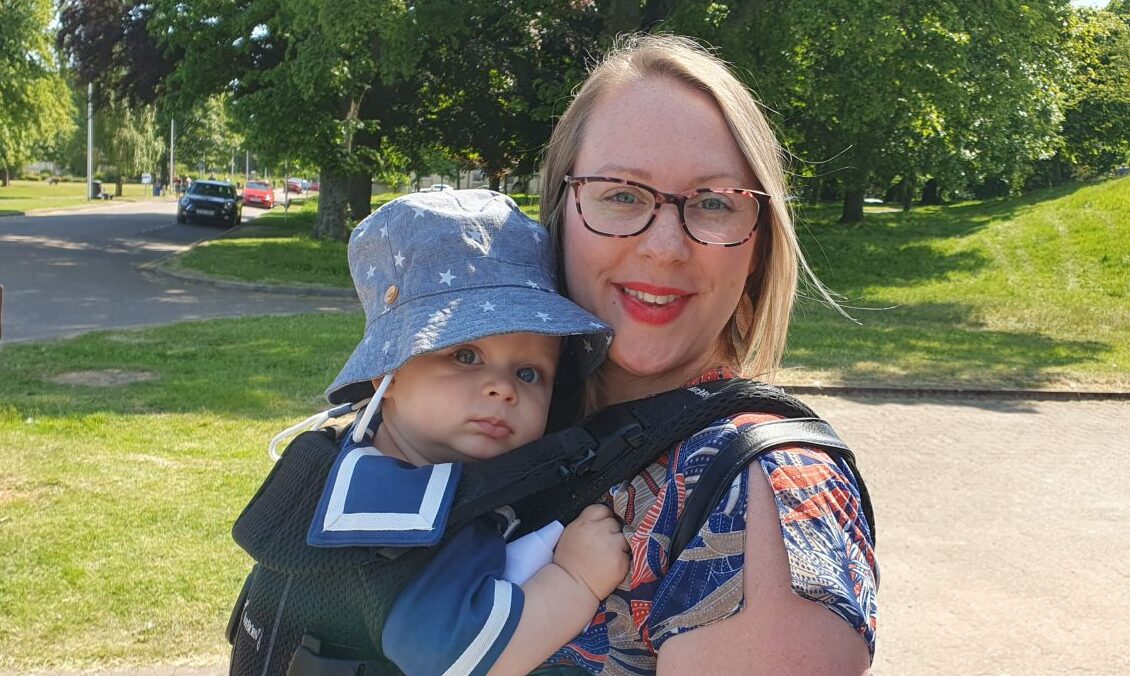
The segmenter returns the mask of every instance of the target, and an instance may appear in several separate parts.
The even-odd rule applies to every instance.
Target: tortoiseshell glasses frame
[[[678,210],[680,223],[686,235],[693,241],[701,245],[733,247],[743,244],[751,238],[769,213],[770,195],[761,191],[737,188],[697,188],[681,193],[665,193],[643,183],[622,178],[599,176],[564,176],[564,182],[573,188],[574,200],[577,210],[586,229],[596,234],[609,237],[626,238],[637,236],[646,231],[654,222],[660,208],[665,204],[674,204]],[[639,189],[651,197],[652,205],[640,204],[640,215],[625,216],[623,223],[617,224],[628,228],[612,227],[606,222],[593,225],[586,216],[582,207],[582,186],[602,183],[628,186]],[[703,195],[718,195],[721,200],[738,199],[738,206],[753,205],[752,213],[747,216],[740,208],[729,216],[719,212],[723,220],[729,219],[731,223],[718,223],[730,229],[731,233],[719,233],[704,229],[695,217],[695,224],[688,223],[686,205],[699,197],[699,205],[709,199]],[[645,222],[642,217],[648,209],[650,213]],[[637,220],[643,224],[636,226]]]

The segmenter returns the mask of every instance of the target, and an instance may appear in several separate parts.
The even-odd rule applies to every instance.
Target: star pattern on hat
[[[391,341],[386,341],[384,344],[382,349],[384,354],[386,354],[390,351]]]
[[[543,323],[549,321],[550,317],[550,315],[544,312],[539,312],[534,315],[541,319]]]
[[[405,258],[402,254],[402,252],[398,250],[398,251],[394,257],[396,267],[402,267],[405,260]]]
[[[372,278],[374,275],[376,270],[376,266],[374,265],[370,265],[367,271],[366,276],[368,278]]]
[[[424,207],[419,205],[415,205],[410,207],[415,213],[413,220],[421,216],[426,214],[428,210]]]
[[[540,244],[541,240],[540,237],[540,233],[535,230],[532,230],[531,233],[535,241],[536,242]]]
[[[355,234],[354,239],[358,240],[364,237],[367,232],[366,225],[363,223],[356,228],[355,229]]]
[[[388,237],[388,226],[383,224],[380,230],[383,239]]]
[[[535,289],[540,289],[539,285],[535,282],[529,279],[527,279],[526,284],[529,287]]]
[[[587,339],[583,339],[582,344],[585,352],[589,353],[593,352],[593,348],[590,341]]]
[[[480,306],[484,312],[491,312],[495,310],[495,305],[488,301],[481,304]]]
[[[440,274],[440,283],[451,287],[451,281],[457,277],[453,275],[452,276],[450,268],[445,272]]]

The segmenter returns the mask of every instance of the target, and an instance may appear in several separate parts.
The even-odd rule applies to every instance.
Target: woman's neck
[[[646,397],[670,390],[679,388],[712,368],[720,367],[739,372],[737,365],[727,363],[715,354],[710,358],[659,374],[641,376],[629,373],[610,361],[606,362],[596,376],[595,402],[599,408],[622,402]]]

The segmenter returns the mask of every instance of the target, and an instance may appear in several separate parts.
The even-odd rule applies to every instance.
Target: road
[[[202,318],[360,309],[352,299],[253,293],[241,290],[226,289],[145,274],[136,266],[184,250],[197,241],[218,236],[224,231],[220,226],[175,223],[175,202],[154,201],[103,205],[89,209],[0,218],[0,284],[4,284],[3,321],[3,342],[11,342],[68,336],[99,329],[147,326]],[[262,210],[245,208],[244,220],[256,218]]]

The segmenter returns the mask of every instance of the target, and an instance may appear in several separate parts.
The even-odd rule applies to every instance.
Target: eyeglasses
[[[565,176],[564,182],[573,188],[577,210],[586,228],[599,235],[624,238],[640,235],[652,225],[662,204],[674,204],[678,209],[681,224],[688,237],[700,244],[733,247],[744,243],[752,237],[758,225],[769,211],[769,194],[755,190],[731,188],[697,188],[680,194],[664,193],[642,183],[618,178],[594,176],[577,177]]]

